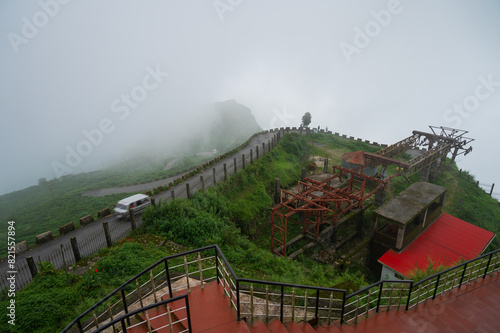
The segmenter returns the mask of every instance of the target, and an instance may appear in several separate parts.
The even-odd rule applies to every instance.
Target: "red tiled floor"
[[[425,304],[420,304],[417,308],[413,308],[408,311],[403,310],[386,313],[380,313],[353,326],[356,332],[382,332],[386,333],[395,332],[471,332],[500,332],[500,273],[492,275],[467,285],[463,285],[460,290],[456,290],[437,296],[434,301],[430,300]]]
[[[243,333],[250,332],[245,322],[238,322],[234,308],[231,308],[229,298],[224,296],[222,286],[215,283],[205,284],[203,291],[200,286],[192,288],[189,294],[189,301],[192,329],[194,333],[199,332],[216,332],[225,333],[223,332],[234,333],[239,332]],[[183,318],[186,316],[186,311],[182,310],[178,312],[178,317]],[[184,302],[178,301],[177,304],[171,306],[172,308],[184,306]],[[180,295],[187,291],[180,291],[175,294]]]
[[[268,323],[270,324],[267,325],[270,332],[273,333],[288,333],[288,332],[283,324],[278,320],[274,320],[272,321]]]
[[[402,332],[423,332],[427,333],[440,332],[500,332],[500,272],[467,285],[463,285],[461,289],[436,296],[436,300],[431,300],[407,311],[403,309],[399,311],[382,312],[367,319],[362,320],[356,325],[340,325],[336,322],[329,327],[324,327],[319,332],[342,332],[346,333],[359,332],[381,333]],[[236,322],[236,310],[230,307],[229,297],[223,297],[223,288],[215,283],[209,283],[203,291],[199,286],[193,289],[189,296],[191,319],[193,332],[242,333],[250,333],[250,330],[244,321]],[[270,332],[288,332],[281,322],[275,320],[266,325]],[[299,324],[292,324],[289,329],[303,329]]]
[[[269,329],[267,327],[263,322],[259,321],[252,325],[251,330],[254,333],[270,333]]]

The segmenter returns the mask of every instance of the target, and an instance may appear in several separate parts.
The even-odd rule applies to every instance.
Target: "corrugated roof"
[[[427,268],[429,258],[438,265],[451,266],[455,264],[462,259],[469,260],[479,256],[496,234],[476,226],[445,213],[444,213],[406,248],[400,254],[391,249],[387,251],[378,261],[403,275],[407,277],[416,268],[423,269]]]
[[[362,151],[354,151],[356,152],[351,152],[345,153],[341,156],[342,160],[343,160],[349,163],[354,164],[361,165],[365,165],[365,161],[364,152]]]

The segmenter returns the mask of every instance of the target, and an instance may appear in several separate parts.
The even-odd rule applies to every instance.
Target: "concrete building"
[[[371,246],[369,265],[372,270],[381,274],[381,279],[408,278],[414,270],[427,268],[429,262],[439,265],[451,266],[462,260],[467,260],[477,257],[489,245],[495,234],[442,212],[447,188],[425,182],[418,182],[413,184],[390,201],[374,211],[375,216]]]

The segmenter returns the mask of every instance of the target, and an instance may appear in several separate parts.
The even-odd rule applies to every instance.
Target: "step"
[[[289,332],[282,322],[276,319],[276,320],[271,321],[267,326],[270,332],[271,333],[289,333]]]
[[[326,333],[340,333],[338,332],[347,333],[353,333],[357,332],[356,328],[346,324],[342,325],[339,324],[339,322],[335,322],[330,325],[324,323],[317,326],[316,329],[317,332]]]
[[[147,325],[139,324],[137,323],[144,321],[140,318],[130,317],[130,324],[134,327],[127,327],[127,332],[136,333],[148,333]],[[115,325],[115,327],[117,331],[121,331],[122,327],[120,323],[119,323]],[[109,330],[112,331],[112,328]]]
[[[251,332],[254,333],[270,333],[270,332],[267,326],[262,321],[258,321],[251,326]]]
[[[241,332],[250,333],[250,330],[244,321],[237,322],[236,309],[232,308],[228,297],[224,296],[223,287],[215,282],[211,282],[205,285],[203,290],[200,286],[192,287],[188,297],[190,306],[191,322],[193,332],[199,332],[203,331],[212,332]],[[186,318],[187,314],[186,309],[182,309],[185,301],[181,300],[169,304],[172,310],[176,310],[176,314],[178,318]],[[188,292],[184,290],[176,292],[175,295],[180,295]]]
[[[316,332],[321,333],[339,333],[344,332],[346,331],[341,331],[333,324],[329,326],[325,325],[317,325],[315,329],[316,329]]]
[[[151,327],[158,333],[165,333],[170,332],[170,323],[167,312],[166,308],[163,306],[159,306],[159,307],[151,309],[147,311],[150,321]],[[180,333],[186,329],[181,322],[176,324],[172,325],[173,331],[175,333]],[[175,315],[175,313],[171,312],[172,322],[176,322],[179,320]],[[146,315],[145,313],[141,315],[142,320],[146,320]]]
[[[309,324],[305,322],[303,322],[297,323],[293,321],[291,322],[290,322],[285,325],[290,333],[316,333],[315,329]]]

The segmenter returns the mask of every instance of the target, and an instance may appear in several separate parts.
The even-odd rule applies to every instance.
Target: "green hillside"
[[[29,320],[20,321],[18,326],[12,327],[1,321],[0,328],[10,332],[50,332],[59,331],[75,317],[122,283],[162,257],[189,249],[217,243],[238,275],[242,277],[346,289],[351,293],[379,279],[370,275],[362,261],[348,265],[341,270],[330,265],[319,263],[307,255],[301,255],[295,261],[273,256],[269,250],[269,209],[273,206],[274,180],[279,177],[284,188],[293,185],[300,177],[302,167],[309,167],[309,156],[328,156],[334,160],[342,151],[363,150],[373,151],[379,148],[337,137],[318,134],[307,137],[294,134],[283,137],[278,147],[229,179],[204,192],[198,192],[190,199],[177,199],[146,210],[144,214],[145,224],[133,235],[111,249],[103,249],[94,259],[81,263],[100,279],[90,286],[88,277],[60,272],[44,273],[16,296],[18,316]],[[468,179],[466,174],[459,177],[455,168],[437,177],[436,184],[449,187],[445,210],[449,213],[497,233],[500,209],[497,202]],[[389,197],[409,185],[408,181],[400,177],[393,181]],[[6,306],[8,301],[0,293],[0,306]],[[500,247],[496,239],[490,250]],[[291,227],[290,233],[301,232]],[[418,181],[417,175],[409,180]],[[408,159],[404,154],[400,159]]]
[[[261,130],[252,114],[250,109],[232,100],[211,105],[207,108],[205,115],[210,121],[205,122],[205,132],[201,132],[185,145],[186,149],[181,156],[159,156],[139,155],[131,157],[101,171],[64,176],[58,179],[53,179],[44,184],[31,187],[0,196],[0,227],[7,231],[7,221],[16,221],[16,242],[27,241],[30,246],[34,244],[36,235],[50,230],[54,235],[58,235],[60,226],[72,222],[79,227],[79,218],[89,214],[96,216],[98,211],[106,207],[111,206],[127,194],[118,194],[99,197],[82,197],[82,193],[90,190],[146,183],[184,173],[217,156],[238,146],[252,135]],[[6,249],[7,239],[3,237],[0,241],[0,248]],[[172,169],[165,170],[166,165],[175,159]],[[212,154],[197,154],[209,150]],[[0,256],[6,253],[5,249]]]

